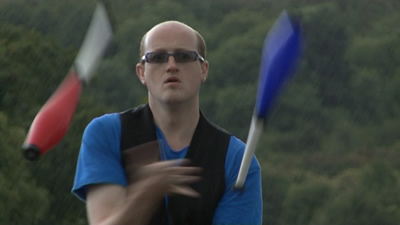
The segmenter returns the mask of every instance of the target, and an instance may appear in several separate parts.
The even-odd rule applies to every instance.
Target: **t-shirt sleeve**
[[[113,114],[107,114],[101,117],[92,120],[86,128],[83,135],[82,142],[78,159],[75,177],[72,192],[74,194],[80,199],[84,201],[86,200],[86,187],[91,184],[110,183],[125,186],[127,185],[125,173],[122,164],[120,146],[121,126],[119,116],[119,114],[115,113]]]
[[[225,168],[226,190],[216,210],[213,220],[214,225],[229,225],[233,224],[240,225],[260,225],[262,222],[262,198],[261,175],[261,168],[255,156],[254,155],[245,182],[243,190],[235,190],[233,187],[236,181],[240,166],[243,156],[245,144],[241,141],[233,136],[230,141],[225,164]]]

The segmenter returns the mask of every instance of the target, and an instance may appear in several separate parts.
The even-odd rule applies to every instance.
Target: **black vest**
[[[149,224],[154,225],[170,224],[171,225],[211,225],[215,210],[225,190],[225,158],[231,135],[216,125],[209,121],[200,112],[200,118],[188,150],[186,157],[191,160],[191,165],[203,168],[201,181],[190,186],[201,194],[201,198],[191,198],[180,195],[168,196],[168,207],[164,201],[161,203],[159,208],[154,214]],[[123,112],[120,115],[122,127],[121,144],[121,149],[123,152],[123,160],[125,168],[138,166],[156,161],[160,159],[154,122],[150,107],[146,104]],[[157,149],[152,151],[144,152],[148,149]],[[130,180],[128,176],[128,182],[135,182]],[[138,147],[132,152],[133,147]],[[130,151],[132,157],[128,157]],[[141,152],[139,155],[138,150]]]

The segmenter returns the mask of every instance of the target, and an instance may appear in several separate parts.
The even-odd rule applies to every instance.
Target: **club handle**
[[[81,79],[87,83],[91,80],[94,74],[93,73],[101,57],[104,53],[107,47],[113,36],[113,29],[109,15],[109,12],[102,1],[98,1],[96,7],[96,8],[81,47],[75,60],[74,66]]]
[[[234,186],[235,189],[242,189],[247,176],[248,170],[250,166],[258,141],[263,129],[264,123],[264,118],[260,118],[256,116],[253,116],[252,119],[251,123],[248,137],[243,157],[241,164],[236,182]]]

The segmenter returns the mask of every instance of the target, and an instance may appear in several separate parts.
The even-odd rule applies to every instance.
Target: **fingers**
[[[201,180],[200,176],[180,175],[174,175],[176,176],[171,176],[172,181],[171,179],[169,186],[168,184],[168,190],[165,192],[168,194],[177,194],[184,195],[190,197],[195,197],[193,198],[201,197],[199,196],[201,195],[188,185],[197,182]]]
[[[186,166],[190,166],[190,160],[188,159],[176,159],[174,160],[169,160],[157,162],[152,164],[154,166],[165,167],[169,167]]]
[[[168,178],[171,179],[169,183],[173,184],[177,184],[177,185],[193,183],[197,182],[201,180],[201,177],[197,175],[172,175]]]
[[[178,166],[175,167],[172,167],[164,168],[162,173],[168,175],[172,176],[179,175],[200,175],[202,171],[202,168],[198,167],[197,167]]]
[[[172,185],[169,190],[168,194],[179,194],[184,195],[190,197],[196,198],[200,197],[200,194],[193,189],[189,187],[185,186],[180,186]]]
[[[149,164],[141,167],[137,169],[135,173],[136,175],[135,183],[140,182],[146,189],[149,193],[153,193],[155,195],[162,196],[166,194],[179,194],[191,197],[199,197],[199,193],[190,187],[191,184],[198,182],[202,179],[200,175],[202,170],[200,167],[187,166],[190,165],[190,161],[186,159],[180,159],[178,160],[171,160],[158,162]]]

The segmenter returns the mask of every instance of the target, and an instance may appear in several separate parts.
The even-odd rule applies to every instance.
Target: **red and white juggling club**
[[[290,78],[296,64],[300,55],[302,41],[300,27],[298,23],[289,17],[285,10],[283,11],[269,32],[265,40],[263,48],[258,85],[257,96],[254,112],[251,123],[245,150],[237,179],[234,188],[239,189],[243,188],[248,171],[250,165],[260,136],[263,130],[264,123],[272,109],[273,104],[276,100],[285,82]]]
[[[28,160],[35,160],[47,152],[60,142],[67,132],[77,106],[82,88],[82,82],[88,83],[92,78],[94,69],[107,47],[113,35],[110,19],[105,7],[102,2],[98,2],[88,30],[74,63],[72,67],[64,80],[50,98],[39,111],[30,127],[28,134],[22,147],[24,155]]]

